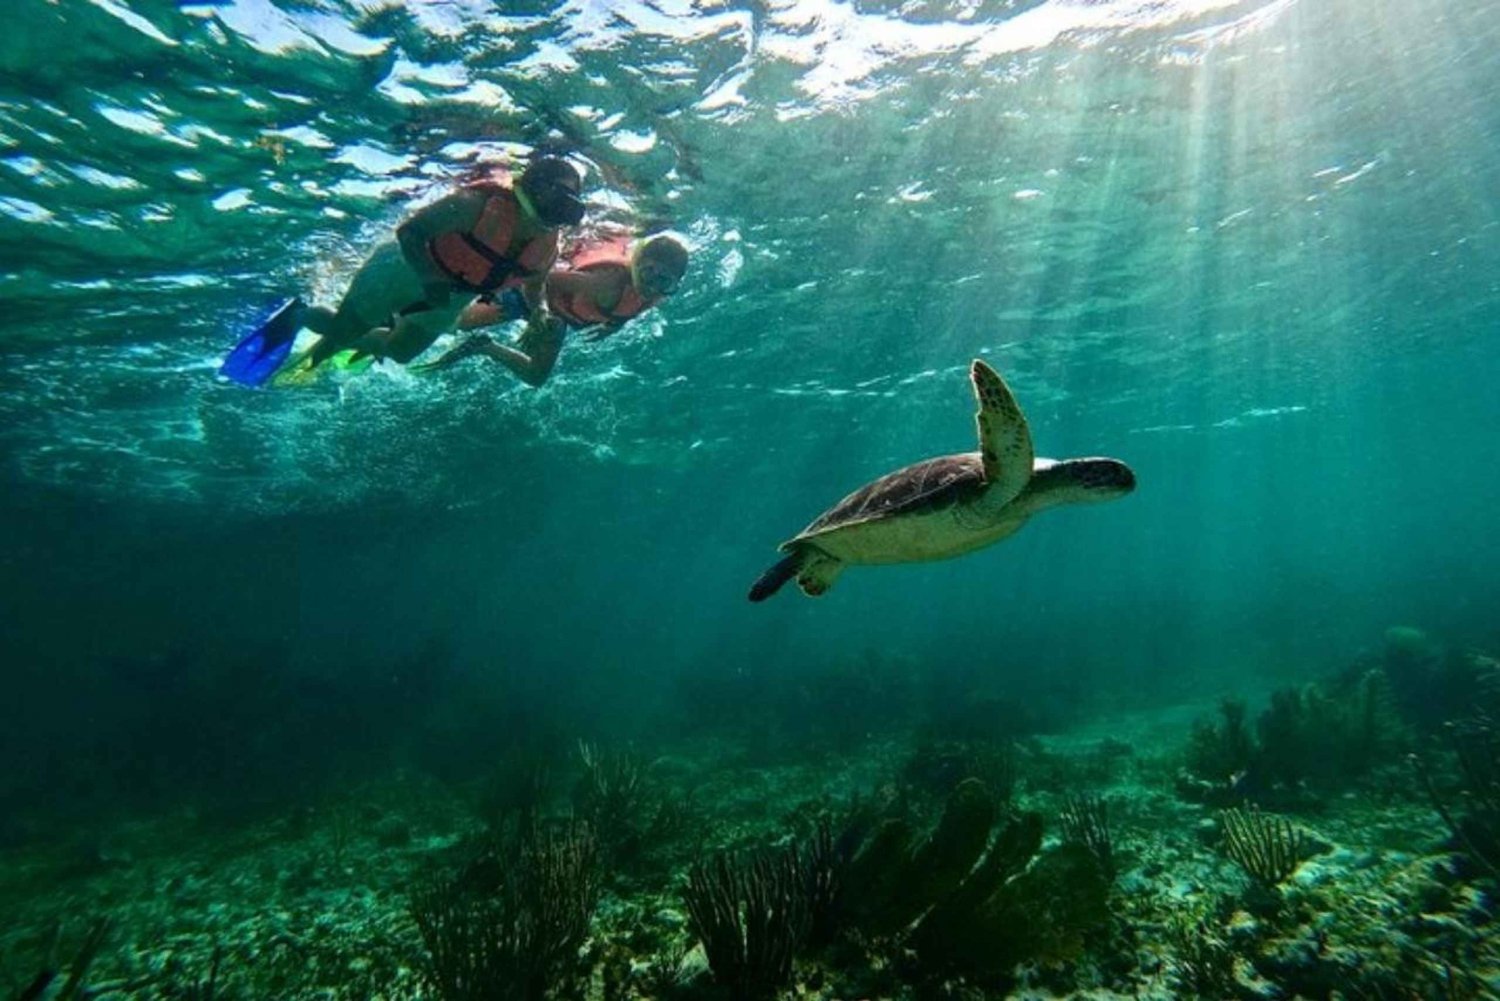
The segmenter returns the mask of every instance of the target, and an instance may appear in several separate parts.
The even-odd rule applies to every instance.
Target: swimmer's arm
[[[530,386],[539,387],[547,381],[554,368],[567,333],[567,327],[562,321],[543,310],[538,310],[533,316],[522,336],[520,342],[527,350],[493,342],[484,346],[483,353],[507,368]]]
[[[427,247],[433,239],[442,233],[469,230],[476,224],[484,205],[484,193],[472,190],[462,190],[448,195],[417,211],[397,228],[396,237],[405,258],[416,272],[434,305],[442,305],[451,289],[451,279],[432,258]]]
[[[523,297],[531,320],[536,321],[539,315],[546,312],[545,301],[547,283],[549,279],[549,272],[544,270],[524,280],[519,289]]]

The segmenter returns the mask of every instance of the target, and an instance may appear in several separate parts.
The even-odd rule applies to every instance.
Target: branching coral
[[[1102,798],[1086,794],[1068,796],[1059,818],[1064,842],[1082,845],[1095,856],[1106,876],[1113,878],[1115,872],[1112,835],[1109,825],[1107,803]]]
[[[418,888],[412,895],[411,912],[429,953],[425,978],[444,1001],[535,1001],[543,996],[550,982],[572,976],[598,897],[595,842],[586,827],[556,832],[530,831],[502,866],[498,885],[488,885],[491,880],[460,877],[436,881]],[[488,865],[469,872],[490,872]]]
[[[702,942],[715,980],[738,998],[767,997],[790,982],[794,955],[805,939],[809,924],[808,896],[795,849],[764,850],[743,856],[724,852],[692,867],[685,899],[691,928]]]
[[[800,878],[806,896],[809,919],[808,943],[815,947],[827,945],[837,933],[843,886],[842,874],[847,858],[847,846],[834,838],[830,824],[825,819],[820,821],[812,837],[797,853]]]
[[[1185,996],[1199,998],[1220,998],[1232,996],[1235,984],[1234,954],[1228,944],[1202,918],[1181,920],[1169,926],[1169,934],[1175,956],[1175,978],[1178,988]]]
[[[1433,779],[1417,756],[1410,758],[1417,769],[1431,802],[1469,858],[1492,878],[1500,878],[1500,727],[1487,715],[1482,714],[1468,720],[1448,724],[1445,729],[1459,765],[1467,811],[1459,818],[1438,792]]]
[[[641,849],[640,836],[645,825],[646,793],[640,758],[629,750],[602,752],[589,744],[580,742],[578,750],[584,770],[574,794],[575,806],[596,832],[607,856],[618,861],[637,855]]]
[[[606,861],[624,870],[660,860],[665,850],[690,834],[695,814],[690,796],[660,788],[648,780],[646,769],[639,756],[631,750],[602,751],[589,744],[580,742],[579,754],[583,769],[573,793],[574,808],[592,827]]]
[[[1253,808],[1247,811],[1231,809],[1222,814],[1223,830],[1222,848],[1226,856],[1236,863],[1260,885],[1269,889],[1274,888],[1287,879],[1300,864],[1305,845],[1301,832],[1285,819],[1266,815]]]

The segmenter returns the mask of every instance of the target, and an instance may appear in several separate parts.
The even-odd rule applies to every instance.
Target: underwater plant
[[[933,977],[964,976],[995,984],[1003,983],[1018,964],[1076,956],[1087,934],[1107,920],[1108,876],[1090,848],[1070,843],[1041,855],[1042,817],[1032,811],[1005,820],[996,833],[997,804],[980,780],[966,779],[954,789],[934,830],[924,838],[907,820],[892,817],[876,825],[841,871],[840,918],[848,930],[887,941],[914,959],[916,974]]]
[[[1407,740],[1390,706],[1388,684],[1381,673],[1372,671],[1360,675],[1341,687],[1319,684],[1282,688],[1273,693],[1268,707],[1257,720],[1259,743],[1251,767],[1259,782],[1291,787],[1301,784],[1323,790],[1342,788],[1367,774],[1380,764],[1397,762]]]
[[[1430,801],[1467,857],[1492,878],[1500,878],[1500,726],[1485,713],[1466,720],[1450,723],[1444,728],[1457,761],[1466,811],[1459,817],[1439,794],[1435,783],[1419,757],[1413,753],[1410,760],[1416,768]]]
[[[1219,706],[1220,724],[1202,720],[1195,725],[1185,753],[1188,776],[1178,783],[1180,794],[1213,805],[1237,805],[1248,799],[1268,804],[1312,806],[1318,803],[1309,791],[1329,792],[1354,786],[1385,766],[1397,766],[1410,738],[1395,712],[1388,682],[1381,672],[1372,670],[1304,685],[1276,689],[1256,721],[1254,737],[1246,723],[1245,702],[1228,698]]]
[[[691,931],[702,941],[715,982],[729,990],[735,999],[766,998],[791,981],[793,959],[809,931],[809,902],[795,847],[742,854],[722,852],[691,867],[685,898]]]
[[[807,939],[809,945],[815,947],[826,945],[836,937],[842,896],[842,872],[848,856],[849,843],[846,839],[834,839],[831,823],[825,817],[819,821],[811,837],[797,854],[800,878],[806,895],[809,920]]]
[[[498,847],[503,856],[498,870],[489,858],[451,878],[432,881],[417,888],[411,895],[411,912],[428,952],[423,977],[438,995],[447,1001],[538,1001],[555,982],[568,980],[579,972],[579,947],[585,939],[598,898],[597,847],[589,829],[581,825],[554,832],[533,828],[522,835],[518,844]]]
[[[41,1001],[44,997],[50,1001],[72,1001],[92,995],[85,983],[89,970],[108,936],[113,924],[109,918],[100,918],[93,922],[69,964],[66,978],[58,988],[55,983],[63,971],[55,959],[62,927],[54,926],[48,953],[49,957],[43,968],[16,996],[16,1001]]]
[[[844,908],[847,921],[868,935],[894,935],[904,930],[937,900],[952,892],[972,869],[986,848],[995,815],[995,802],[980,779],[968,778],[959,783],[949,796],[936,828],[924,839],[906,818],[888,818],[876,825],[845,867],[840,880],[845,887]]]
[[[1467,676],[1465,659],[1461,655],[1447,654],[1421,630],[1411,626],[1395,626],[1386,630],[1378,664],[1391,687],[1402,716],[1425,732],[1433,732],[1445,722],[1462,714],[1470,707],[1474,678]]]
[[[939,970],[978,970],[975,959],[987,964],[997,959],[1004,932],[978,920],[980,913],[1008,880],[1022,872],[1040,847],[1042,831],[1041,815],[1030,813],[1010,821],[984,853],[983,857],[954,891],[936,903],[924,917],[913,934],[919,958],[928,965]]]
[[[573,794],[575,807],[596,832],[606,856],[617,861],[636,854],[640,849],[640,836],[645,808],[645,794],[643,770],[639,756],[629,749],[604,752],[581,740],[577,750],[584,769]]]
[[[1421,630],[1406,625],[1387,628],[1380,651],[1363,654],[1350,669],[1357,674],[1378,674],[1388,692],[1390,707],[1402,721],[1425,735],[1439,732],[1447,722],[1470,715],[1480,708],[1492,713],[1500,709],[1495,700],[1500,694],[1500,661],[1475,650],[1443,646]]]
[[[634,750],[602,751],[584,741],[579,743],[579,755],[583,770],[572,793],[575,813],[586,821],[594,831],[608,866],[616,870],[637,869],[648,863],[660,864],[674,846],[680,847],[692,831],[696,812],[692,796],[679,790],[666,790],[647,780],[646,768]]]
[[[1208,720],[1199,720],[1194,726],[1187,750],[1187,764],[1190,771],[1201,778],[1218,782],[1226,782],[1234,775],[1248,769],[1255,751],[1254,742],[1246,723],[1247,704],[1242,699],[1226,698],[1218,706],[1220,721],[1218,725]]]
[[[650,956],[644,967],[638,973],[637,978],[648,997],[659,998],[673,995],[684,986],[683,966],[688,953],[687,944],[681,941],[671,941]]]
[[[1306,843],[1302,833],[1286,819],[1267,815],[1252,807],[1248,810],[1228,809],[1221,816],[1223,835],[1221,846],[1224,854],[1237,864],[1263,888],[1274,889],[1291,875],[1300,863]]]
[[[1115,874],[1112,833],[1109,826],[1107,801],[1100,797],[1084,793],[1068,796],[1059,817],[1064,842],[1082,845],[1094,855],[1106,875],[1113,880]]]
[[[1174,921],[1168,927],[1168,938],[1173,947],[1175,961],[1174,978],[1177,986],[1184,996],[1200,998],[1223,998],[1233,996],[1235,980],[1235,956],[1228,943],[1214,931],[1206,920],[1201,918]]]

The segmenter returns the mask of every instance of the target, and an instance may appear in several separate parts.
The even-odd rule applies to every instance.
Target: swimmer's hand
[[[420,372],[432,372],[444,369],[475,355],[484,353],[486,348],[496,342],[487,335],[479,334],[468,338],[432,362],[412,366],[412,370]]]

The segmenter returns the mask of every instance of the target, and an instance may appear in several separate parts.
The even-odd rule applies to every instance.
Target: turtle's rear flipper
[[[806,595],[814,597],[821,596],[830,588],[845,565],[842,561],[828,557],[819,553],[809,557],[797,575],[798,585]]]
[[[760,575],[751,588],[748,596],[750,601],[758,603],[773,595],[798,572],[803,556],[802,552],[794,551],[780,560]]]

